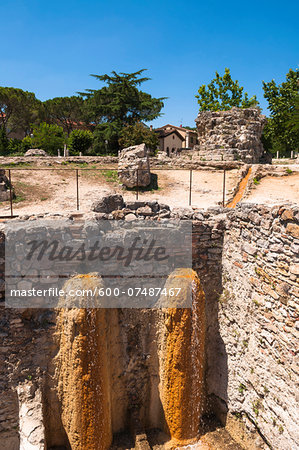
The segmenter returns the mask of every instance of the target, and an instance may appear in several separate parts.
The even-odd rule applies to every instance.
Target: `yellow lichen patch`
[[[58,383],[62,414],[62,422],[73,450],[107,450],[111,444],[112,438],[109,393],[109,384],[107,362],[106,313],[105,309],[94,309],[72,308],[59,310],[57,326],[57,333],[60,337],[60,350],[56,359]],[[89,277],[75,277],[67,281],[64,287],[65,291],[79,287],[82,289],[97,284],[101,287],[101,280],[93,274]]]
[[[166,430],[171,436],[171,445],[186,445],[197,439],[203,404],[204,356],[205,323],[204,294],[197,275],[192,269],[176,269],[169,277],[165,285],[167,290],[178,285],[181,287],[180,298],[176,299],[177,305],[186,305],[186,295],[192,295],[192,308],[171,307],[164,310],[165,318],[165,331],[166,335],[163,346],[160,376],[161,377],[160,392],[166,425]],[[173,299],[169,296],[169,303],[173,305]]]

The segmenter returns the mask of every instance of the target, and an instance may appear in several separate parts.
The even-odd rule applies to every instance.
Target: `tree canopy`
[[[299,146],[299,71],[290,69],[286,76],[286,81],[279,85],[273,80],[269,82],[263,82],[264,97],[267,99],[269,105],[270,117],[264,131],[264,141],[269,150],[273,152],[280,151],[282,155],[293,150],[298,150]]]
[[[79,96],[73,96],[69,97],[56,97],[52,99],[46,100],[43,104],[45,108],[45,113],[47,122],[58,124],[63,127],[64,131],[67,133],[68,137],[74,128],[75,129],[78,124],[82,123],[83,119],[83,98]]]
[[[56,157],[58,149],[62,150],[66,141],[66,137],[63,131],[63,128],[55,124],[50,124],[43,122],[33,128],[33,137],[26,136],[23,140],[23,144],[24,148],[37,148],[45,150],[49,155],[55,155]]]
[[[6,135],[6,134],[5,130],[3,126],[0,126],[0,156],[3,156],[7,154],[8,153],[9,141]]]
[[[2,126],[8,134],[15,131],[20,131],[25,136],[31,132],[32,124],[36,122],[40,116],[41,101],[37,100],[34,93],[25,91],[21,89],[10,87],[0,87],[0,126]]]
[[[82,130],[78,129],[72,131],[69,137],[68,142],[69,149],[71,150],[71,154],[79,154],[81,151],[84,155],[90,147],[91,147],[93,139],[93,135],[91,131],[87,130]]]
[[[92,122],[96,126],[95,133],[95,144],[98,151],[102,152],[106,150],[108,145],[108,151],[116,151],[119,147],[118,141],[123,128],[141,122],[146,122],[155,119],[161,115],[161,110],[164,105],[163,100],[166,98],[154,98],[149,94],[140,90],[139,86],[150,78],[141,76],[145,69],[132,73],[116,73],[114,70],[111,75],[106,74],[102,75],[91,75],[107,85],[98,90],[87,89],[85,93],[79,93],[86,98],[84,105],[84,111],[87,122]]]
[[[157,149],[159,141],[158,137],[156,133],[145,126],[141,123],[136,123],[136,124],[125,127],[121,132],[119,140],[119,144],[121,148],[125,148],[131,146],[140,144],[145,143],[148,148],[154,151]]]
[[[245,108],[257,106],[258,102],[255,95],[249,99],[247,92],[243,92],[244,88],[240,86],[238,80],[234,81],[232,79],[229,68],[225,68],[225,72],[223,76],[220,76],[218,72],[215,73],[216,77],[207,85],[200,86],[198,90],[198,95],[194,96],[198,99],[199,111],[211,111],[228,110],[234,107]]]

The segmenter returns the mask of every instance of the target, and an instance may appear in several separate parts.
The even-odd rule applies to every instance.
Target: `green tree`
[[[184,126],[182,127],[189,130],[193,130],[195,131],[198,129],[196,127]]]
[[[148,148],[156,152],[158,145],[159,141],[156,133],[145,126],[141,123],[136,123],[138,124],[130,125],[122,129],[119,140],[119,147],[124,148],[131,146],[140,144],[145,143]]]
[[[91,146],[93,141],[93,135],[91,131],[87,130],[81,130],[77,129],[79,130],[73,130],[70,135],[69,138],[68,142],[69,148],[73,154],[79,154],[81,151],[84,155]]]
[[[122,128],[117,122],[108,122],[102,123],[97,125],[94,131],[93,136],[93,150],[94,154],[116,154],[119,148],[119,144],[118,142]]]
[[[295,96],[294,107],[290,118],[287,122],[287,128],[292,132],[296,133],[296,136],[298,136],[299,128],[299,94],[297,94],[296,98]],[[298,143],[298,139],[297,138],[297,143]],[[298,145],[297,144],[297,149],[298,147]]]
[[[238,80],[233,81],[230,74],[230,69],[225,68],[225,73],[221,77],[217,71],[216,76],[207,86],[205,85],[200,86],[198,90],[198,95],[194,96],[198,99],[199,111],[211,111],[228,110],[234,107],[244,108],[255,107],[259,104],[255,95],[249,99],[247,92],[243,93],[244,88],[240,86]]]
[[[41,112],[41,102],[36,98],[34,93],[11,87],[0,87],[0,126],[3,126],[8,134],[18,131],[24,134],[24,137],[31,132],[33,124],[38,122]]]
[[[270,117],[264,129],[263,140],[265,147],[274,153],[279,150],[281,154],[287,154],[293,150],[298,150],[299,146],[299,85],[299,71],[290,69],[286,76],[286,81],[279,85],[273,80],[269,82],[263,82],[264,97],[267,99],[269,105]]]
[[[83,121],[83,111],[82,109],[84,101],[83,101],[82,97],[76,96],[69,97],[58,97],[48,100],[43,103],[45,109],[46,121],[51,123],[60,125],[67,134],[69,136],[72,131],[77,127],[77,125]]]
[[[17,93],[17,89],[9,87],[0,87],[0,126],[7,130],[9,121],[17,107],[18,101]]]
[[[53,124],[48,124],[44,122],[33,128],[33,138],[26,137],[22,142],[24,144],[24,148],[30,145],[31,148],[37,148],[45,150],[49,155],[57,155],[58,149],[62,150],[65,142],[66,142],[66,137],[63,131],[63,128],[57,125]]]
[[[18,139],[12,138],[9,139],[8,150],[8,154],[11,155],[18,156],[22,156],[24,153],[22,143],[22,141]]]
[[[17,107],[12,116],[9,122],[9,126],[12,131],[18,131],[22,133],[26,136],[32,132],[33,126],[39,123],[42,117],[42,103],[36,98],[34,93],[25,91],[23,91],[20,89],[18,93],[18,103]]]
[[[24,153],[28,150],[32,148],[37,148],[39,147],[35,146],[32,138],[33,137],[27,136],[26,137],[22,139],[21,144],[21,151]]]
[[[94,148],[99,153],[104,153],[105,151],[116,152],[119,148],[119,140],[122,129],[127,126],[144,121],[150,121],[160,116],[164,98],[155,98],[139,89],[140,85],[150,79],[142,76],[145,68],[134,73],[116,73],[114,70],[111,75],[91,75],[107,85],[98,90],[88,90],[84,93],[80,93],[86,98],[84,105],[85,121],[95,124],[94,141]]]
[[[9,145],[9,141],[6,135],[6,132],[4,127],[2,126],[0,126],[0,155],[3,156],[7,154],[8,152]]]

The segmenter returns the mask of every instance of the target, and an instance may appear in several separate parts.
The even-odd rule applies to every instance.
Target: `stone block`
[[[149,185],[151,181],[150,167],[149,158],[149,151],[144,143],[136,146],[132,146],[124,149],[119,152],[118,173],[119,179],[121,183],[125,186],[129,188],[140,187],[145,187]]]
[[[124,203],[123,198],[121,195],[117,194],[106,194],[100,198],[99,199],[94,201],[91,207],[92,211],[98,212],[101,213],[110,213],[113,211],[121,209],[124,207]]]

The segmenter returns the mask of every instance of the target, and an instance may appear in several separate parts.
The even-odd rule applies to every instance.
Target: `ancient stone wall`
[[[198,156],[206,160],[221,160],[225,161],[240,160],[249,163],[257,163],[261,161],[263,156],[264,150],[261,141],[261,136],[266,120],[265,116],[261,115],[259,110],[253,108],[241,109],[235,107],[227,111],[210,111],[200,112],[196,120],[198,134],[199,146],[195,146],[195,150],[199,150]]]
[[[274,448],[296,448],[295,394],[296,390],[295,351],[296,336],[295,311],[298,295],[299,207],[273,207],[242,205],[233,210],[218,208],[194,211],[190,208],[179,208],[169,211],[165,205],[160,207],[155,203],[132,202],[115,214],[98,213],[93,216],[104,219],[123,218],[127,216],[143,217],[193,219],[192,247],[193,268],[197,273],[204,291],[206,306],[206,357],[205,388],[207,396],[205,412],[214,412],[223,422],[231,415],[236,415],[244,420],[248,429],[257,428],[264,439]],[[67,383],[57,386],[57,366],[54,361],[59,361],[59,325],[57,328],[57,312],[50,310],[25,310],[5,309],[2,301],[0,313],[0,447],[15,450],[19,448],[19,428],[22,424],[23,392],[26,392],[26,402],[33,406],[35,422],[41,417],[38,427],[43,436],[31,434],[26,424],[26,439],[34,445],[41,445],[43,439],[48,447],[70,445],[65,429],[59,389],[67,390]],[[144,426],[160,426],[164,418],[158,391],[159,365],[163,364],[155,336],[164,325],[160,313],[147,310],[110,310],[105,321],[108,331],[109,387],[111,395],[112,432],[118,432],[128,425],[128,403],[134,408],[146,402],[147,408],[143,406],[140,417]],[[38,400],[40,391],[43,404],[42,418]],[[2,264],[0,270],[4,268],[4,250],[2,242]],[[256,448],[264,448],[262,440],[256,443]]]
[[[296,427],[296,406],[295,393],[297,389],[298,377],[296,366],[296,339],[298,339],[298,326],[296,312],[299,296],[299,207],[268,207],[244,204],[228,214],[227,227],[224,238],[222,264],[222,280],[223,290],[218,302],[219,323],[216,327],[216,333],[221,335],[221,343],[210,350],[218,364],[210,364],[207,376],[209,394],[214,394],[221,400],[218,404],[219,409],[226,403],[228,410],[246,418],[248,422],[254,423],[266,440],[275,448],[296,448],[298,441],[298,422]]]

